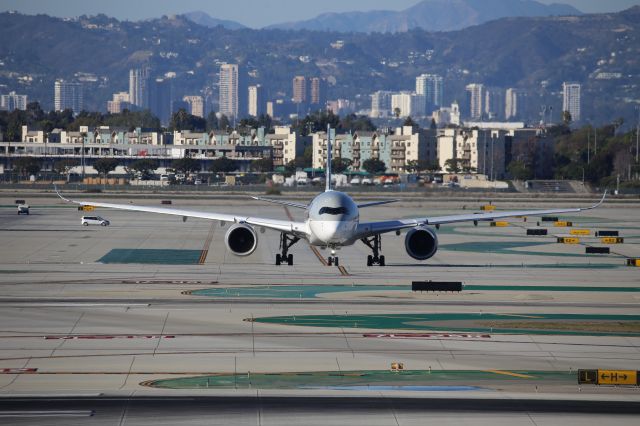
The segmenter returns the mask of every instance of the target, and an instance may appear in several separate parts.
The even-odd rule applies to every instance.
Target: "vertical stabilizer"
[[[327,157],[325,169],[326,179],[326,184],[325,191],[332,191],[331,180],[331,174],[332,152],[331,133],[331,129],[329,124],[327,127]]]

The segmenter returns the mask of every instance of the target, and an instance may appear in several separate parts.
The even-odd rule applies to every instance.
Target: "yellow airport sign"
[[[604,237],[600,239],[603,244],[620,244],[624,242],[624,239],[621,237]]]
[[[558,243],[569,244],[578,244],[580,243],[580,239],[576,237],[558,237],[557,240]]]
[[[573,229],[569,231],[571,235],[581,235],[586,236],[590,235],[591,231],[587,229]]]
[[[597,383],[600,385],[637,385],[637,371],[631,370],[598,370],[598,379]]]
[[[556,221],[554,224],[554,226],[559,227],[571,227],[573,226],[572,222],[566,221]]]
[[[505,221],[495,221],[490,223],[490,226],[499,227],[505,227],[509,226],[509,222]]]
[[[495,210],[497,208],[493,205],[483,205],[480,207],[481,211],[486,211],[490,212]]]
[[[82,208],[83,211],[88,211],[86,212],[93,211],[95,210],[95,207],[90,205],[83,205]]]

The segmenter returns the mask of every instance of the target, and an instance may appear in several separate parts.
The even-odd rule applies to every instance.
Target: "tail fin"
[[[325,168],[326,180],[326,184],[325,191],[332,191],[331,179],[332,171],[331,173],[332,154],[331,131],[330,124],[327,127],[327,159]]]

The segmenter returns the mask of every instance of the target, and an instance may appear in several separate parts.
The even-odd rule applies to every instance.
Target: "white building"
[[[469,117],[473,119],[478,119],[482,117],[484,103],[485,93],[485,89],[483,84],[478,84],[474,83],[466,86],[467,95],[469,103]]]
[[[28,101],[27,95],[20,95],[15,93],[17,92],[13,91],[8,94],[0,96],[0,109],[8,111],[19,110],[26,110],[27,105]]]
[[[514,119],[518,117],[520,112],[519,110],[520,104],[519,106],[520,101],[519,99],[521,96],[517,90],[513,88],[507,88],[505,96],[505,119],[508,120]]]
[[[238,117],[239,110],[238,95],[238,64],[224,64],[220,66],[219,83],[219,112],[230,118]]]
[[[434,108],[443,106],[443,94],[444,88],[443,79],[441,76],[433,74],[422,74],[416,78],[416,94],[425,96],[426,106],[426,111],[432,111]]]
[[[253,117],[257,117],[264,113],[263,100],[263,93],[262,86],[258,84],[259,85],[248,86],[248,115]]]
[[[459,126],[461,122],[460,117],[460,113],[459,106],[457,102],[453,102],[450,107],[442,107],[432,112],[432,118],[435,122],[438,127],[443,127],[451,124],[452,125]]]
[[[62,111],[66,109],[70,109],[76,114],[83,110],[83,87],[81,83],[75,83],[67,82],[61,79],[55,81],[54,90],[54,103],[55,111]]]
[[[415,93],[403,91],[403,92],[392,94],[391,105],[393,114],[395,114],[396,110],[399,110],[399,117],[406,117],[410,116],[415,117],[425,116],[425,98],[423,95],[419,95]]]
[[[112,114],[116,114],[120,113],[131,105],[130,100],[130,96],[129,92],[121,92],[113,94],[112,100],[107,102],[107,108],[108,112]]]
[[[581,85],[577,83],[571,83],[563,82],[563,111],[567,111],[571,114],[572,122],[580,121],[581,117]]]
[[[495,130],[485,130],[461,128],[455,129],[443,129],[438,136],[437,141],[438,163],[443,172],[447,171],[447,161],[451,159],[457,159],[459,165],[463,172],[487,175],[490,180],[503,178],[506,172],[505,161],[506,138],[513,135],[513,131]]]
[[[371,96],[371,106],[370,117],[375,118],[382,118],[390,116],[392,113],[391,103],[393,92],[389,91],[375,91]]]
[[[149,108],[150,94],[150,87],[151,83],[150,76],[150,69],[146,67],[139,69],[131,69],[129,77],[129,102],[133,105],[135,105],[143,109]]]
[[[204,118],[205,114],[204,107],[204,101],[202,96],[184,96],[182,100],[189,105],[189,114],[203,118]]]

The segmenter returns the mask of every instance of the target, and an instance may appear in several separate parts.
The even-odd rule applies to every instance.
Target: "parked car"
[[[83,226],[94,225],[108,226],[110,223],[109,221],[99,216],[83,216],[81,219],[81,223]]]

